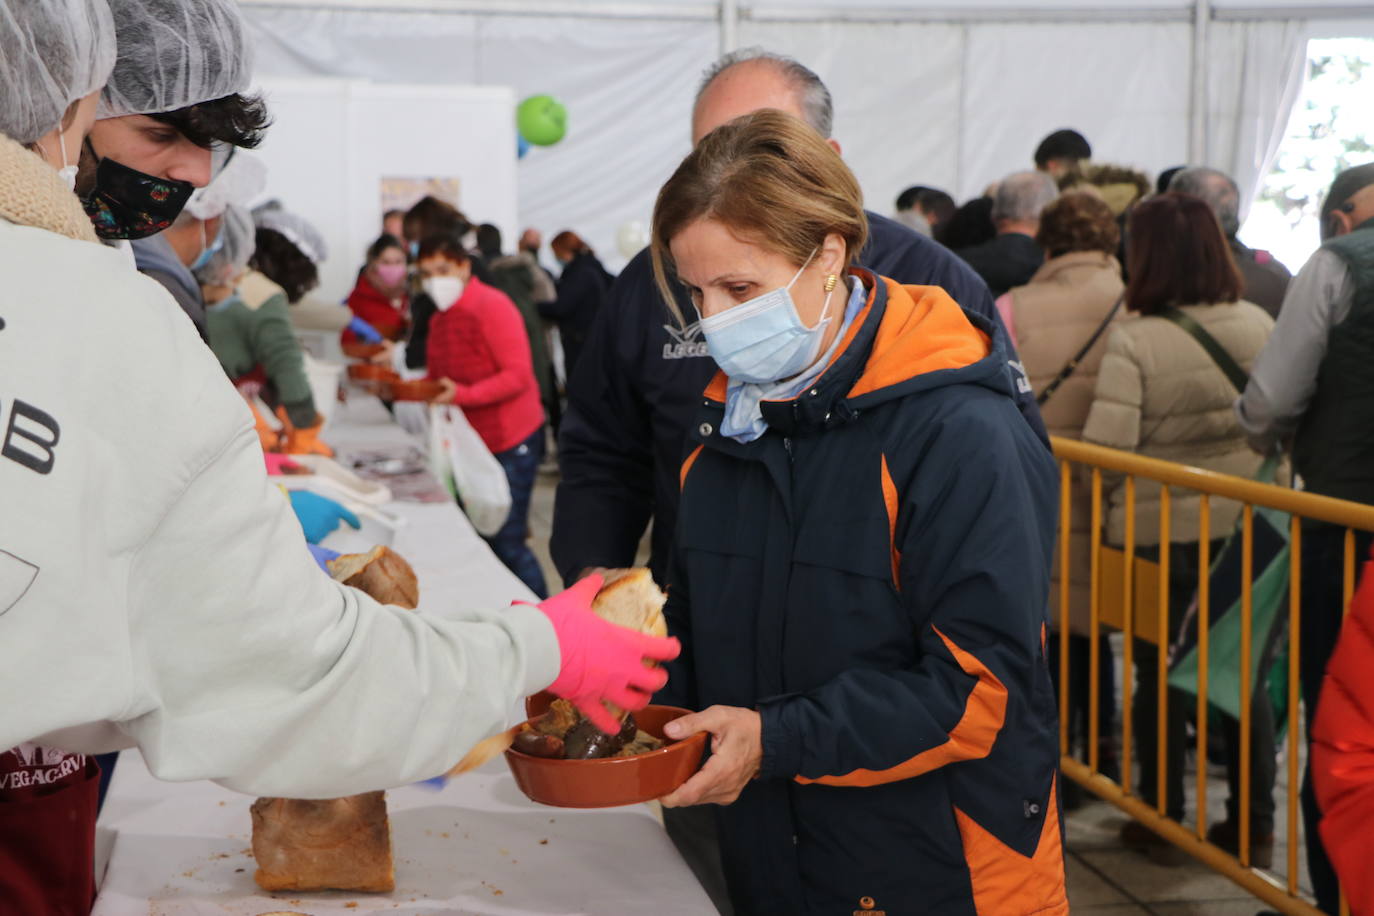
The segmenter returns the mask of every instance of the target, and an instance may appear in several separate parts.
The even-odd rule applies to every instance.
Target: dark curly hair
[[[425,238],[419,243],[416,261],[426,260],[436,256],[444,257],[460,265],[470,263],[472,259],[470,255],[463,246],[460,238],[452,233],[436,233]]]
[[[1091,193],[1071,191],[1061,196],[1046,207],[1042,214],[1036,241],[1046,251],[1048,258],[1056,258],[1069,253],[1099,251],[1113,255],[1117,252],[1120,239],[1120,230],[1116,219],[1106,203]]]
[[[432,196],[425,196],[407,211],[403,220],[403,231],[407,239],[425,239],[432,235],[447,234],[462,237],[472,228],[470,221],[456,208],[444,201]]]
[[[189,106],[169,112],[150,114],[151,118],[174,127],[195,145],[207,149],[218,143],[248,149],[257,148],[271,122],[265,103],[261,96],[250,96],[234,93],[227,96]]]
[[[317,266],[288,239],[275,230],[258,228],[256,232],[256,250],[249,264],[285,290],[289,303],[293,304],[318,285],[319,279]]]

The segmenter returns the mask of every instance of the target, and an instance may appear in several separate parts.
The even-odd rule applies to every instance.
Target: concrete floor
[[[1068,815],[1066,822],[1067,880],[1072,911],[1077,916],[1252,916],[1269,908],[1235,884],[1193,860],[1181,866],[1161,866],[1121,845],[1117,833],[1128,818],[1111,804],[1094,799]],[[538,478],[531,508],[532,546],[544,567],[551,590],[556,590],[560,581],[548,553],[548,538],[551,531],[557,471],[548,463]],[[1282,872],[1287,862],[1285,838],[1287,827],[1286,763],[1281,761],[1275,797],[1278,817],[1275,865]],[[1209,772],[1208,824],[1224,818],[1225,782],[1221,771]],[[1300,885],[1307,889],[1306,866],[1301,855]],[[1186,786],[1195,785],[1195,777],[1190,773]]]

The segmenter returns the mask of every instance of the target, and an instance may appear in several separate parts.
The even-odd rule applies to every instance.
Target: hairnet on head
[[[197,219],[207,220],[222,214],[230,204],[246,207],[266,189],[266,167],[260,159],[240,150],[235,150],[234,154],[215,173],[209,184],[194,191],[185,206],[185,211]]]
[[[193,274],[202,286],[225,286],[244,271],[255,250],[255,238],[256,230],[252,214],[246,207],[236,204],[230,204],[223,210],[219,231],[222,241],[221,247]]]
[[[234,0],[109,0],[118,42],[118,58],[100,101],[98,118],[170,112],[246,90],[250,84],[252,60],[246,25]]]
[[[253,217],[258,227],[278,232],[294,245],[317,266],[327,258],[327,247],[323,237],[316,228],[302,217],[283,208],[279,201],[273,200],[253,210]]]
[[[0,0],[0,133],[27,146],[59,126],[69,105],[104,85],[115,62],[116,46],[110,10],[105,0]]]

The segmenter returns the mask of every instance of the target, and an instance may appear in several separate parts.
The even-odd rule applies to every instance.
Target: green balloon
[[[563,139],[567,128],[567,112],[564,106],[550,95],[537,95],[524,99],[517,108],[517,126],[519,134],[531,144],[542,146],[551,146]]]

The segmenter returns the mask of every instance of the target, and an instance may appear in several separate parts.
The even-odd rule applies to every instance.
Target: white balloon
[[[647,245],[647,237],[644,225],[640,220],[631,220],[621,225],[617,231],[616,240],[618,249],[621,255],[627,258],[632,258]]]

